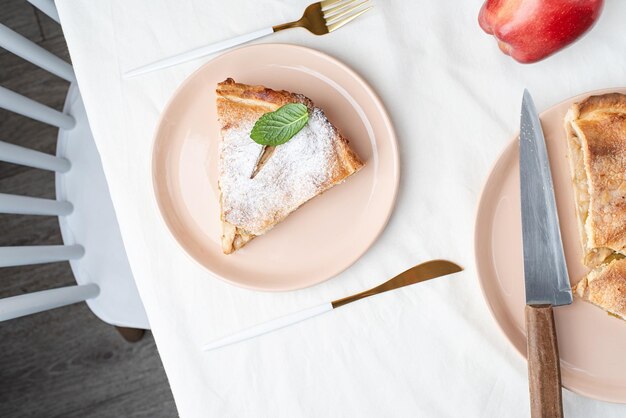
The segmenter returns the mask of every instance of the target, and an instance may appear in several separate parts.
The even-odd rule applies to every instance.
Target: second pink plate
[[[163,217],[175,239],[196,261],[224,280],[244,287],[261,290],[292,290],[316,284],[337,274],[355,262],[372,244],[384,228],[394,207],[399,179],[399,162],[395,134],[389,118],[381,102],[369,86],[353,71],[332,57],[308,48],[283,44],[261,44],[233,50],[210,61],[189,77],[175,93],[163,112],[156,134],[153,155],[153,179],[156,198]],[[232,255],[223,255],[220,244],[221,227],[217,185],[219,129],[216,118],[215,91],[217,83],[229,77],[246,84],[259,84],[275,89],[301,93],[311,98],[350,141],[351,145],[365,163],[365,167],[345,182],[305,204],[267,234],[257,238]]]
[[[489,307],[498,324],[515,347],[522,355],[526,356],[526,342],[524,316],[525,299],[521,229],[519,165],[518,141],[516,137],[506,149],[491,172],[483,191],[478,210],[475,233],[475,246],[477,267],[482,288]],[[607,315],[604,311],[575,297],[571,305],[554,309],[561,363],[562,381],[565,387],[575,392],[601,400],[626,403],[626,358],[623,351],[626,346],[626,325],[623,321]],[[570,280],[573,285],[587,273],[581,262],[582,250],[579,240],[563,119],[570,105],[591,95],[617,91],[626,94],[625,88],[593,92],[575,97],[551,108],[540,115],[550,161],[563,244]]]

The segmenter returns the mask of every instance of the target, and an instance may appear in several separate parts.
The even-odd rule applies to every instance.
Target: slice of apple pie
[[[570,165],[573,182],[580,237],[583,249],[583,264],[592,269],[574,288],[575,293],[581,298],[598,306],[613,315],[626,320],[626,113],[626,95],[614,93],[597,96],[592,96],[572,106],[565,117],[565,127],[567,135]]]
[[[238,83],[229,78],[217,86],[217,112],[221,133],[219,182],[222,230],[221,238],[223,253],[228,254],[239,249],[252,239],[267,232],[304,203],[343,181],[361,168],[363,164],[357,155],[349,148],[348,141],[328,120],[321,109],[317,108],[310,99],[302,95],[284,91],[277,91],[261,86],[254,86]],[[250,134],[257,120],[266,113],[275,111],[287,103],[301,103],[307,107],[309,114],[308,123],[286,143],[269,149],[251,140]]]

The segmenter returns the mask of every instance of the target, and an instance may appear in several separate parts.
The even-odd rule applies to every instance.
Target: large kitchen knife
[[[542,128],[531,95],[525,89],[522,103],[519,147],[520,156],[521,204],[526,304],[525,315],[527,336],[528,370],[532,417],[563,417],[559,356],[552,307],[572,304],[572,294],[563,251],[549,162]]]

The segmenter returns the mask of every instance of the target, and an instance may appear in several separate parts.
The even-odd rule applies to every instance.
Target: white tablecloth
[[[222,1],[212,0],[56,0],[86,109],[101,156],[129,258],[180,414],[186,417],[411,416],[524,417],[529,415],[525,360],[509,344],[490,315],[480,291],[473,260],[473,230],[475,206],[490,166],[517,128],[522,88],[529,87],[540,110],[565,98],[593,89],[623,85],[626,65],[625,4],[609,0],[597,27],[578,43],[550,59],[534,65],[520,65],[499,52],[494,41],[478,29],[477,16],[482,0],[438,1],[378,0],[373,10],[334,34],[317,38],[302,30],[284,31],[263,41],[306,45],[338,57],[368,80],[385,102],[397,130],[402,160],[402,178],[396,210],[381,238],[355,265],[334,279],[303,291],[272,294],[239,289],[212,277],[181,250],[164,226],[153,198],[150,179],[151,147],[157,120],[171,94],[187,76],[210,57],[130,80],[122,80],[120,73],[160,57],[298,17],[309,0]],[[252,341],[207,354],[198,350],[202,343],[265,320],[370,287],[416,263],[433,258],[449,258],[467,267],[464,273],[376,297]],[[625,417],[626,406],[598,402],[564,391],[565,409],[568,417]]]

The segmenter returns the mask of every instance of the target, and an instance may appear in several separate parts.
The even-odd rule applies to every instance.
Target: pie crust
[[[620,258],[603,265],[593,270],[574,287],[574,292],[583,299],[598,306],[612,315],[626,321],[626,259]]]
[[[592,96],[583,101],[572,106],[565,117],[571,172],[573,180],[580,237],[584,254],[583,263],[590,268],[597,266],[613,253],[626,254],[626,95],[613,93],[599,96]]]

